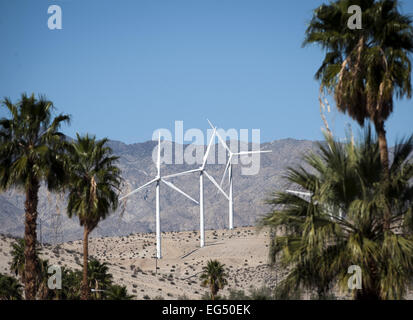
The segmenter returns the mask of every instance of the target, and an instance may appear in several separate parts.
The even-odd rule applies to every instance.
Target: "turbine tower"
[[[157,175],[155,178],[136,189],[131,192],[120,198],[122,200],[136,193],[142,189],[147,187],[155,182],[156,188],[155,192],[156,194],[156,255],[157,259],[161,259],[162,255],[161,254],[161,237],[160,216],[160,183],[162,182],[169,187],[174,190],[180,193],[186,197],[190,200],[198,204],[198,201],[197,201],[188,195],[173,184],[171,182],[167,181],[161,176],[161,172],[160,168],[161,164],[160,153],[160,132],[158,136],[157,169]]]
[[[213,128],[216,135],[221,143],[228,152],[229,154],[228,162],[227,162],[224,173],[221,180],[220,184],[221,188],[223,183],[227,170],[228,171],[228,175],[229,191],[228,195],[229,205],[229,228],[231,231],[234,227],[233,226],[233,181],[232,160],[234,156],[241,156],[253,154],[269,153],[273,151],[269,150],[249,151],[232,152],[223,139],[217,131],[217,128],[213,126],[211,122],[208,120],[209,125]]]
[[[193,173],[199,172],[199,178],[200,194],[199,198],[200,214],[200,246],[201,248],[205,246],[205,237],[204,216],[204,196],[203,187],[204,175],[210,180],[225,197],[225,198],[229,200],[228,196],[217,182],[205,169],[206,164],[207,160],[211,147],[211,146],[214,141],[216,134],[216,130],[217,129],[213,128],[213,132],[203,158],[202,164],[199,168],[178,173],[169,175],[164,177],[166,179],[176,177]]]

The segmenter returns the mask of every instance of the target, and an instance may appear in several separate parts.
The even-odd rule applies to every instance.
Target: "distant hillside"
[[[241,175],[240,165],[234,165],[234,226],[245,226],[254,225],[258,217],[266,213],[268,209],[264,202],[271,192],[287,188],[286,181],[282,179],[285,168],[300,163],[301,155],[316,147],[316,142],[302,140],[285,139],[262,144],[261,149],[272,150],[272,153],[261,155],[261,168],[258,175],[250,176]],[[136,194],[129,198],[123,216],[118,212],[114,213],[93,232],[93,236],[117,236],[140,232],[153,232],[155,227],[155,191],[151,187]],[[156,169],[152,159],[152,152],[157,143],[153,141],[128,145],[117,141],[111,141],[110,144],[114,151],[120,158],[119,165],[122,170],[124,179],[131,190],[145,183],[156,175]],[[162,231],[174,231],[195,230],[199,229],[199,207],[168,187],[161,185],[161,225]],[[24,195],[14,190],[0,194],[0,233],[22,236],[24,228],[23,220],[24,202]],[[228,219],[228,202],[217,190],[209,180],[205,180],[205,228],[210,229],[222,229],[227,227]],[[41,189],[39,200],[39,214],[42,220],[42,235],[44,240],[53,241],[52,222],[51,215],[56,212],[56,196],[48,194],[45,190]],[[64,203],[60,203],[62,215],[62,236],[59,241],[66,241],[80,239],[82,235],[82,231],[76,219],[69,220],[66,216]],[[170,180],[197,200],[199,196],[199,178],[197,174],[177,178]],[[187,170],[198,166],[178,165],[162,165],[162,174],[164,175]],[[220,182],[225,165],[207,164],[207,171]],[[216,156],[220,152],[216,147],[215,152]]]

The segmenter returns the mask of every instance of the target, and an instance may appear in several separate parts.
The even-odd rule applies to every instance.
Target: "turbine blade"
[[[213,133],[211,137],[205,154],[204,155],[203,161],[202,164],[202,168],[204,168],[206,164],[207,159],[209,154],[210,149],[215,138],[216,130],[216,128],[214,128],[213,131]]]
[[[158,132],[158,145],[157,160],[157,166],[158,178],[160,175],[160,152],[161,154],[160,149],[160,132]]]
[[[222,187],[223,182],[225,178],[226,173],[232,160],[232,158],[233,154],[230,154],[230,156],[226,165],[223,175],[221,180],[220,185]]]
[[[201,170],[198,168],[196,169],[190,170],[183,172],[178,173],[164,176],[162,178],[166,179],[176,177],[190,174],[195,172],[199,172]]]
[[[236,155],[242,155],[240,156],[245,155],[251,154],[266,153],[270,153],[273,151],[271,150],[259,150],[257,151],[243,151],[236,153],[233,154]]]
[[[204,173],[208,178],[218,189],[227,199],[228,201],[229,199],[229,197],[228,196],[219,185],[214,178],[205,171],[204,172]]]
[[[295,194],[299,195],[308,196],[312,196],[312,193],[310,192],[305,192],[290,190],[286,190],[287,193]]]
[[[209,124],[212,129],[216,129],[216,128],[211,122],[208,118],[207,120]]]
[[[188,195],[173,184],[170,182],[163,179],[160,180],[163,182],[168,186],[176,191],[180,193],[189,199],[197,204],[199,204],[199,202],[194,199],[190,196]]]
[[[224,147],[231,155],[232,152],[231,151],[223,139],[218,132],[216,127],[214,127],[212,123],[207,119],[208,122],[212,129],[215,129],[216,133],[217,136],[219,140]]]
[[[132,191],[124,196],[120,197],[119,200],[123,200],[123,199],[128,197],[146,187],[154,182],[158,181],[157,180],[156,178],[152,180],[143,185]]]
[[[232,152],[229,148],[226,143],[223,139],[218,132],[217,130],[216,133],[216,134],[219,140],[226,150],[231,154],[232,154]]]

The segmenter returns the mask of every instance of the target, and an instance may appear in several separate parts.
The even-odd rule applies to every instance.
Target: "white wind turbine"
[[[165,179],[170,178],[176,177],[193,173],[199,172],[200,194],[199,198],[200,214],[200,248],[204,247],[205,243],[205,238],[204,217],[204,200],[203,185],[204,177],[203,179],[204,174],[218,189],[225,197],[229,200],[228,196],[221,187],[216,181],[205,169],[205,167],[210,150],[215,138],[216,132],[215,127],[203,158],[202,164],[199,168],[178,173],[169,175],[164,177]]]
[[[153,179],[140,187],[120,198],[122,200],[134,194],[144,188],[154,183],[156,184],[156,255],[157,259],[161,259],[161,238],[160,217],[160,185],[161,181],[171,188],[180,193],[198,205],[198,201],[197,201],[188,195],[170,182],[165,180],[161,175],[160,168],[161,164],[160,153],[160,132],[158,137],[157,168],[157,176]]]
[[[229,172],[228,176],[229,188],[228,201],[229,199],[229,229],[232,230],[233,228],[233,184],[232,165],[232,160],[234,156],[243,156],[253,154],[269,153],[273,151],[269,150],[246,151],[236,152],[232,152],[223,139],[219,134],[216,129],[208,119],[209,124],[216,134],[219,140],[226,150],[228,151],[229,155],[228,161],[226,165],[224,173],[221,180],[220,186],[222,187],[223,182],[227,171]]]

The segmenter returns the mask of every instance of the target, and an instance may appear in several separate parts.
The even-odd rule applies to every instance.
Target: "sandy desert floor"
[[[120,237],[90,238],[89,247],[89,254],[102,262],[107,262],[109,266],[109,272],[113,274],[115,283],[127,286],[129,292],[133,294],[138,299],[162,297],[166,299],[177,299],[185,296],[190,299],[200,299],[207,290],[200,285],[199,274],[203,266],[211,259],[216,259],[225,264],[229,273],[228,286],[220,293],[227,296],[229,288],[241,289],[248,293],[251,288],[259,288],[264,285],[275,288],[276,282],[286,274],[268,265],[268,233],[264,230],[257,234],[255,227],[245,227],[232,230],[214,230],[206,231],[206,247],[199,248],[199,233],[195,231],[162,233],[162,259],[155,259],[155,233],[145,234],[141,233]],[[45,244],[42,253],[42,257],[49,260],[49,264],[57,264],[75,269],[81,269],[82,255],[82,241],[73,241],[62,244],[57,248]],[[0,244],[0,273],[10,274],[9,265],[11,260],[10,249],[13,239],[2,236]]]
[[[279,267],[270,267],[268,263],[268,231],[263,230],[258,233],[254,227],[245,227],[232,230],[214,230],[206,231],[206,247],[199,248],[199,235],[198,231],[176,232],[162,233],[162,259],[155,259],[155,233],[145,234],[141,233],[120,237],[90,238],[89,245],[89,251],[90,255],[102,262],[107,262],[115,283],[125,285],[130,293],[135,295],[137,299],[156,299],[160,297],[167,299],[200,299],[207,290],[200,285],[199,275],[204,265],[211,259],[216,259],[225,264],[229,275],[228,286],[219,293],[225,296],[229,294],[229,289],[244,290],[246,294],[253,288],[259,288],[263,286],[274,288],[278,282],[286,276],[286,270]],[[42,250],[42,259],[48,259],[50,264],[56,264],[74,269],[81,269],[82,257],[82,241],[70,241],[57,246],[45,245]],[[10,264],[11,260],[10,251],[14,239],[4,236],[0,236],[0,273],[10,274]],[[309,299],[309,292],[303,297]],[[405,298],[412,299],[411,293]]]

